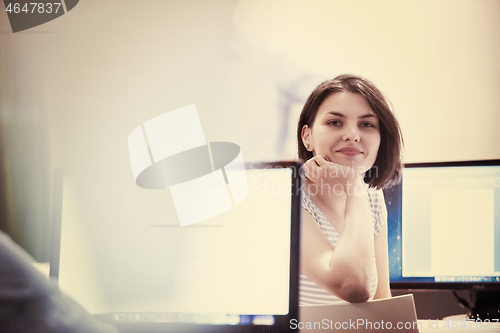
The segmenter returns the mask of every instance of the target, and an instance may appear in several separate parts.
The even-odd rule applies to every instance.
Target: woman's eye
[[[339,121],[336,120],[328,122],[329,125],[336,126],[340,126],[343,124]]]
[[[371,128],[369,127],[374,127],[376,126],[372,123],[368,122],[363,122],[365,123],[361,123],[361,127],[366,127]]]

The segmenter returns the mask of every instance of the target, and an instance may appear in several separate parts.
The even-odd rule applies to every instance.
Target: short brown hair
[[[380,189],[388,187],[396,183],[400,180],[403,165],[401,160],[402,156],[403,140],[401,130],[397,120],[394,115],[385,96],[373,83],[368,80],[358,76],[348,74],[344,74],[336,77],[332,80],[325,81],[315,88],[308,98],[303,108],[298,122],[297,135],[298,154],[299,158],[305,161],[313,157],[313,154],[305,148],[302,138],[302,127],[307,124],[311,129],[315,120],[319,107],[327,97],[336,92],[349,92],[361,94],[367,101],[373,111],[379,119],[381,140],[379,148],[375,162],[371,169],[366,172],[365,177],[365,181],[370,187]]]

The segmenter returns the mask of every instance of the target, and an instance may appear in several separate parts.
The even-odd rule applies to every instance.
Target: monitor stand
[[[476,321],[480,320],[483,321],[487,319],[492,320],[496,319],[500,320],[500,291],[483,291],[471,290],[471,297],[472,301],[470,305],[470,310],[468,314],[469,319]]]

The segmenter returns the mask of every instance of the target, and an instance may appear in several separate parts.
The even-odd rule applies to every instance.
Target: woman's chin
[[[348,156],[335,156],[329,159],[334,163],[344,166],[356,168],[358,168],[359,165],[360,167],[360,163],[355,160],[355,159]]]
[[[366,165],[358,163],[355,163],[355,161],[351,161],[341,160],[338,159],[331,162],[344,166],[349,167],[355,170],[355,172],[362,173],[364,173],[370,169],[371,168],[366,166]]]

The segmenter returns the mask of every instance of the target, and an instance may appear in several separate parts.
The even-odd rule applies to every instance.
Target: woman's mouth
[[[360,149],[349,147],[345,147],[347,148],[342,148],[336,151],[342,154],[350,156],[354,156],[358,155],[362,153]]]

